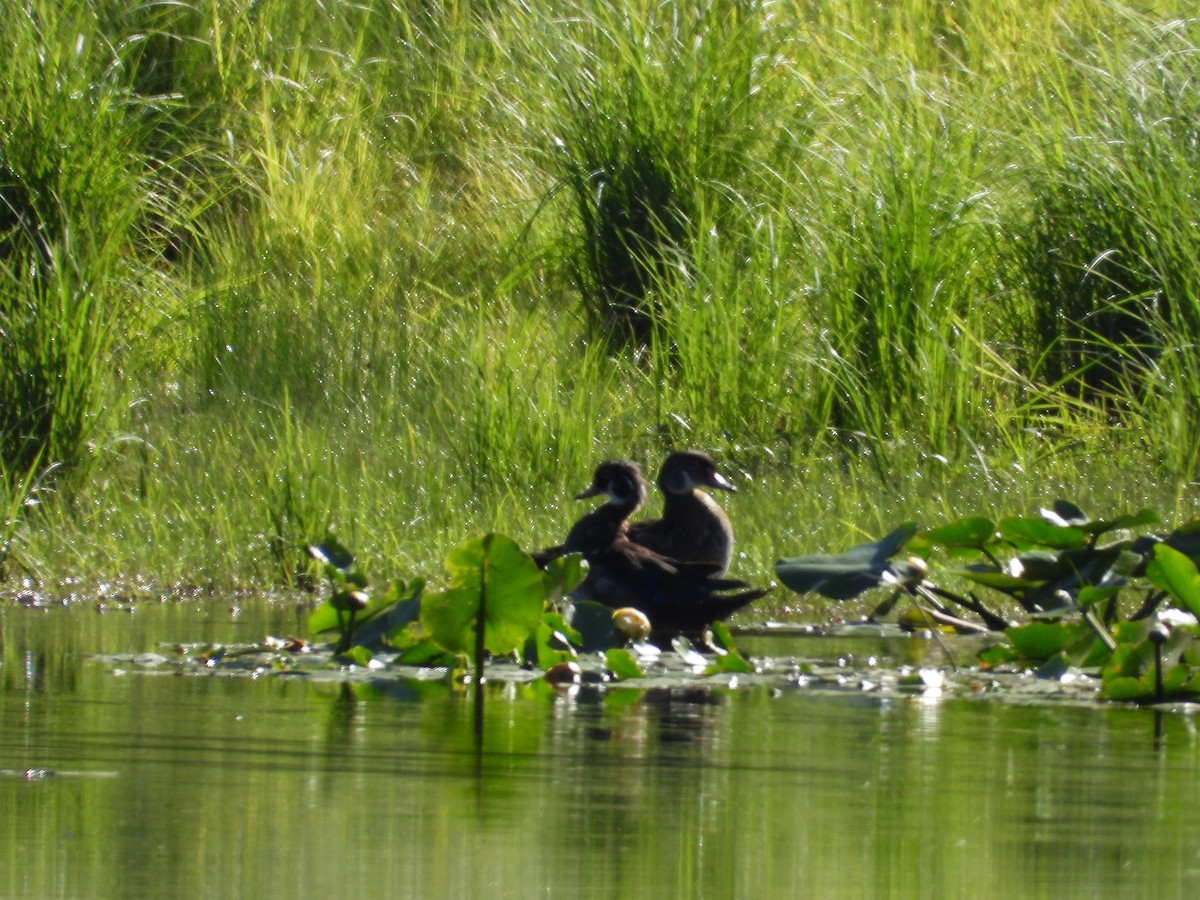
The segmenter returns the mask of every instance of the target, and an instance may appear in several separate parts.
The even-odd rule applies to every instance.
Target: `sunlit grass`
[[[1185,515],[1198,438],[1195,145],[1196,24],[1165,5],[1023,4],[722,2],[531,5],[324,3],[122,5],[81,1],[39,5],[23,23],[0,95],[4,133],[0,246],[6,415],[55,411],[56,439],[5,418],[5,528],[39,578],[135,579],[213,588],[304,581],[301,545],[330,529],[388,575],[437,571],[446,549],[493,528],[528,546],[554,542],[580,510],[572,498],[598,459],[627,455],[654,471],[670,447],[705,447],[744,480],[727,503],[739,532],[738,575],[765,580],[775,557],[877,536],[900,521],[979,512],[1027,512],[1063,492],[1099,514],[1137,503]],[[78,473],[24,507],[35,461]],[[53,184],[32,180],[48,130],[74,157],[57,159]],[[69,333],[78,349],[58,370],[34,352]],[[1089,384],[1079,371],[1098,356],[1124,361],[1111,379]],[[51,60],[65,91],[54,92],[30,60]],[[55,393],[22,394],[39,366]],[[54,297],[60,322],[37,312]]]

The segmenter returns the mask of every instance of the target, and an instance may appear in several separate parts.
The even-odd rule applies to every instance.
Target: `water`
[[[1200,889],[1200,739],[1189,715],[1056,701],[1022,705],[979,699],[809,690],[798,686],[557,692],[542,684],[494,686],[488,693],[483,746],[476,743],[469,693],[442,683],[318,684],[299,678],[145,674],[88,659],[94,653],[151,651],[159,639],[241,640],[297,630],[298,617],[286,609],[260,609],[234,621],[225,610],[173,604],[124,614],[0,607],[0,897],[338,896],[487,897],[1194,897]]]

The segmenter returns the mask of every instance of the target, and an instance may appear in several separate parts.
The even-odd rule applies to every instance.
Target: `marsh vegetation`
[[[735,574],[766,579],[776,558],[873,539],[902,521],[1021,514],[1066,495],[1103,517],[1151,506],[1176,525],[1195,515],[1191,478],[1200,444],[1200,232],[1195,228],[1200,167],[1200,24],[1178,3],[862,3],[855,0],[544,3],[143,3],[31,0],[8,5],[0,73],[0,569],[7,590],[161,592],[317,584],[320,572],[302,549],[334,532],[390,576],[424,577],[465,537],[500,530],[526,548],[554,542],[578,512],[569,501],[600,458],[633,457],[653,468],[670,447],[701,446],[725,462],[741,491],[727,503],[739,535]],[[775,613],[812,612],[780,594]]]

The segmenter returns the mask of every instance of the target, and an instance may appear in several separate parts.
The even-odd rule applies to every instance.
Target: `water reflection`
[[[263,895],[630,896],[1193,896],[1200,878],[1198,741],[1192,717],[1168,713],[1155,750],[1155,714],[1149,710],[1043,705],[1025,708],[924,694],[894,700],[870,693],[827,693],[799,687],[640,690],[589,686],[565,692],[541,683],[487,687],[483,739],[475,739],[471,690],[447,683],[314,684],[302,678],[124,674],[86,659],[89,645],[148,652],[161,634],[188,635],[191,624],[166,611],[157,623],[128,616],[117,626],[0,612],[3,668],[0,715],[0,792],[0,897],[165,896],[217,892]],[[258,622],[242,640],[275,629]],[[242,626],[209,620],[213,632]]]

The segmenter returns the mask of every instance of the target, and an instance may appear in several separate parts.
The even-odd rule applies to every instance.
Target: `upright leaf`
[[[482,603],[484,610],[484,648],[491,654],[505,654],[521,646],[541,621],[545,594],[542,574],[532,560],[509,537],[494,533],[466,542],[451,552],[446,561],[451,583],[444,591],[424,594],[421,606],[421,622],[439,646],[451,653],[470,656],[474,652],[476,620]]]
[[[1192,560],[1179,551],[1165,544],[1158,544],[1153,549],[1153,555],[1147,566],[1146,573],[1153,584],[1165,591],[1195,615],[1200,616],[1200,574]]]

